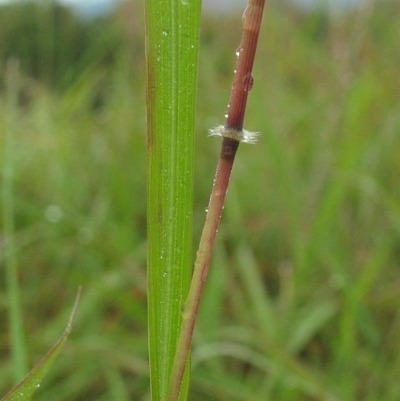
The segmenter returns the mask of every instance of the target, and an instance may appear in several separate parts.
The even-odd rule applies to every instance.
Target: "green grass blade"
[[[33,393],[39,388],[44,377],[47,373],[58,355],[62,349],[72,328],[72,322],[75,315],[80,295],[80,290],[79,290],[68,324],[63,334],[50,350],[28,374],[25,378],[0,400],[1,401],[27,401],[31,400]]]
[[[153,401],[161,401],[165,396],[167,389],[181,322],[181,312],[187,294],[192,268],[192,215],[194,162],[194,119],[200,14],[201,4],[199,0],[147,0],[146,5],[146,16],[147,30],[146,35],[148,80],[147,97],[148,121],[148,289],[149,321],[149,348],[152,395]],[[186,399],[188,386],[188,370],[185,377],[180,399]]]
[[[343,310],[340,323],[340,329],[337,348],[336,349],[336,366],[337,376],[340,377],[340,386],[342,393],[348,399],[354,398],[354,394],[356,390],[355,384],[358,373],[354,366],[347,362],[352,359],[356,359],[357,355],[360,351],[360,347],[357,343],[359,339],[360,324],[357,324],[363,314],[368,313],[368,308],[366,307],[367,295],[372,289],[383,269],[388,262],[388,258],[392,248],[392,241],[388,238],[386,238],[376,245],[376,249],[371,254],[370,258],[363,268],[358,276],[347,289],[345,296]]]
[[[7,293],[9,313],[10,337],[10,341],[15,381],[19,381],[28,371],[26,354],[25,338],[22,319],[21,298],[18,277],[17,255],[15,239],[14,214],[14,192],[13,188],[14,172],[14,149],[18,101],[18,62],[15,60],[9,60],[7,64],[6,79],[7,96],[6,97],[6,122],[4,152],[2,170],[2,193],[3,225],[3,233],[5,240],[5,247],[4,258],[6,277]]]

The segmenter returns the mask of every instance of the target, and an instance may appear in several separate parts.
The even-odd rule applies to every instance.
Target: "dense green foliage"
[[[281,5],[268,4],[254,72],[255,84],[249,99],[246,128],[263,132],[257,145],[240,148],[194,342],[191,400],[289,401],[329,399],[397,401],[400,390],[399,314],[400,284],[398,272],[400,225],[400,160],[397,152],[400,147],[399,58],[400,5],[395,2],[377,2],[348,14],[303,13]],[[68,401],[149,400],[146,315],[145,116],[143,33],[142,11],[132,6],[106,19],[84,23],[65,13],[81,35],[61,35],[57,52],[47,54],[56,64],[36,64],[32,49],[50,50],[45,41],[55,37],[48,31],[24,36],[22,28],[35,13],[19,14],[28,20],[0,22],[1,41],[5,32],[22,32],[14,39],[21,42],[21,70],[19,87],[20,101],[15,117],[14,200],[16,239],[30,364],[43,355],[63,330],[78,284],[84,287],[73,333],[53,371],[35,398]],[[200,58],[195,187],[195,245],[198,240],[219,149],[218,139],[206,139],[207,129],[223,121],[240,33],[240,16],[204,16]],[[5,393],[12,386],[5,296],[3,284],[0,299],[0,393]],[[0,151],[3,155],[6,92],[4,83],[5,57],[11,54],[1,42]],[[2,275],[5,240],[0,236],[0,259]]]

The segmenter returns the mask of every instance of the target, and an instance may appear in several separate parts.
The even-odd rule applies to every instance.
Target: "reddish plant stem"
[[[265,0],[250,0],[242,18],[242,27],[243,31],[240,45],[237,51],[238,57],[235,76],[232,87],[227,120],[225,126],[240,131],[243,129],[243,124],[248,95],[253,83],[253,79],[251,74],[255,56],[262,19]]]
[[[235,153],[238,148],[239,142],[228,138],[224,138],[221,151],[213,188],[208,206],[208,210],[198,250],[191,284],[187,300],[184,307],[182,324],[173,366],[170,382],[169,392],[166,401],[177,401],[179,397],[179,393],[182,380],[191,346],[195,322],[197,317],[199,306],[209,269],[213,247],[219,224],[234,160]]]
[[[211,194],[206,218],[196,258],[192,280],[187,300],[184,307],[182,324],[170,380],[169,390],[165,401],[178,401],[180,389],[191,346],[194,328],[203,291],[210,265],[214,244],[220,221],[235,157],[240,141],[229,136],[233,131],[241,135],[242,131],[248,93],[252,85],[252,78],[251,74],[257,45],[265,0],[250,0],[243,15],[242,24],[243,31],[234,78],[225,129],[221,134],[223,137],[221,150],[213,187]]]

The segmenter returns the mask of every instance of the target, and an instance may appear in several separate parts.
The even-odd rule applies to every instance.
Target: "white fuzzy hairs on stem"
[[[248,131],[243,129],[240,131],[233,129],[229,129],[222,125],[219,125],[209,130],[209,136],[218,136],[235,140],[241,142],[251,144],[255,144],[257,141],[257,137],[261,134],[258,132],[254,132]]]

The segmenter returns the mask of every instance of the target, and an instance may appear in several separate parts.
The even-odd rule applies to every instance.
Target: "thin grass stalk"
[[[188,297],[184,308],[182,325],[172,371],[167,401],[178,401],[183,376],[190,351],[194,329],[199,307],[210,265],[214,244],[224,205],[235,156],[240,142],[254,143],[256,134],[243,130],[243,126],[248,94],[253,85],[252,71],[262,18],[265,0],[250,0],[242,18],[242,39],[237,53],[238,57],[225,126],[218,127],[211,132],[212,135],[220,135],[223,139],[213,187],[209,201],[208,210],[198,250]]]
[[[2,181],[3,193],[2,202],[5,245],[5,256],[4,254],[7,294],[7,299],[9,312],[10,342],[14,379],[17,383],[27,373],[28,369],[26,348],[22,314],[20,289],[18,279],[18,269],[14,219],[14,190],[13,186],[14,174],[14,143],[16,112],[18,105],[18,63],[15,59],[11,59],[7,62],[6,71],[6,111],[5,148],[4,152]]]

